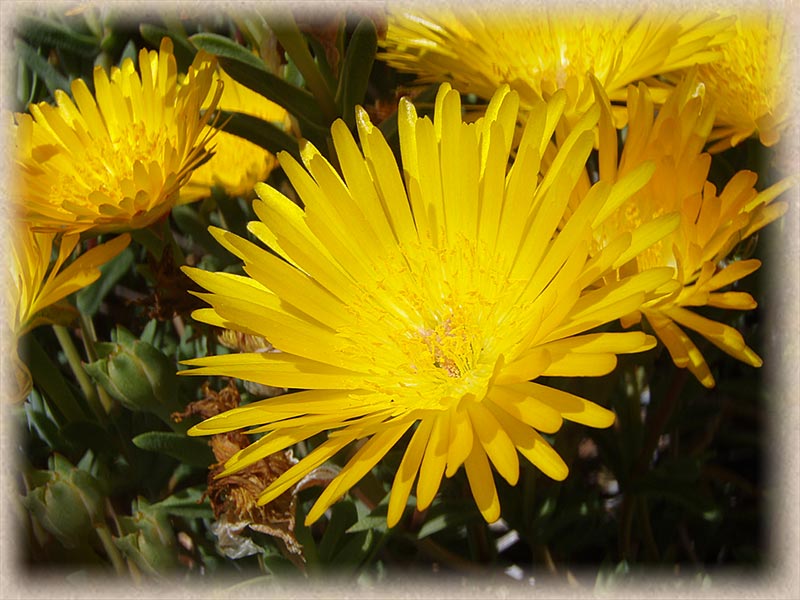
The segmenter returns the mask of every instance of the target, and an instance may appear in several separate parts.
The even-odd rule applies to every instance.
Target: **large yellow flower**
[[[716,142],[709,150],[714,153],[735,145],[756,133],[764,145],[771,146],[779,141],[781,131],[787,124],[790,114],[790,106],[787,83],[790,55],[784,14],[765,12],[748,12],[738,15],[736,26],[736,37],[722,46],[719,58],[701,67],[698,73],[699,80],[705,83],[708,94],[717,101],[716,126],[709,139]]]
[[[304,204],[304,209],[265,184],[258,186],[250,232],[278,255],[225,231],[211,228],[215,238],[244,261],[245,276],[186,268],[186,273],[211,293],[198,294],[212,306],[193,313],[197,320],[268,339],[280,352],[242,353],[194,359],[185,364],[201,367],[182,374],[231,376],[271,386],[309,390],[257,402],[209,419],[190,430],[191,435],[213,434],[246,427],[266,435],[226,462],[225,475],[326,430],[329,437],[265,490],[259,502],[269,502],[352,442],[368,438],[317,500],[306,521],[312,523],[408,433],[411,437],[392,486],[387,522],[392,526],[400,519],[416,479],[416,508],[429,507],[444,475],[452,476],[463,464],[476,502],[487,522],[499,518],[500,508],[490,464],[512,485],[519,474],[518,451],[551,478],[564,479],[568,467],[538,432],[555,433],[565,419],[595,427],[610,427],[614,413],[573,395],[532,381],[540,376],[598,376],[614,369],[617,354],[650,349],[656,341],[640,332],[585,333],[636,309],[649,291],[671,278],[672,268],[655,269],[591,292],[584,289],[622,250],[617,246],[589,261],[590,224],[609,198],[633,194],[636,185],[600,183],[557,235],[569,197],[592,149],[599,108],[595,105],[564,142],[549,169],[542,169],[541,156],[563,111],[564,93],[534,105],[511,169],[508,162],[520,98],[505,85],[492,98],[485,117],[471,124],[462,123],[460,95],[445,83],[436,98],[434,119],[419,118],[408,99],[401,100],[399,122],[402,174],[381,132],[359,108],[356,115],[363,156],[343,121],[331,127],[343,179],[310,143],[301,148],[305,169],[284,152],[278,158]]]
[[[189,71],[187,84],[178,89],[176,65],[170,40],[164,37],[159,52],[142,50],[139,55],[139,74],[131,60],[126,60],[119,69],[113,67],[110,79],[100,66],[94,70],[95,98],[82,79],[75,80],[70,87],[74,101],[63,91],[56,91],[57,107],[44,103],[30,106],[31,115],[18,114],[15,136],[20,183],[13,196],[25,221],[42,231],[103,232],[141,228],[153,223],[168,212],[177,200],[180,187],[188,181],[192,171],[208,154],[206,146],[208,135],[201,135],[212,113],[201,115],[200,107],[211,87],[215,61],[201,52]]]
[[[500,9],[472,9],[465,5],[452,8],[438,4],[429,8],[418,6],[408,11],[400,6],[390,8],[389,26],[381,56],[388,64],[402,71],[418,74],[420,82],[450,81],[460,89],[487,98],[504,82],[520,93],[523,106],[530,106],[533,100],[551,95],[557,89],[566,89],[568,96],[566,113],[571,123],[593,103],[592,87],[586,84],[586,73],[592,73],[601,83],[613,101],[625,101],[625,86],[642,79],[711,60],[716,55],[713,49],[731,36],[733,19],[723,19],[707,14],[681,14],[626,8],[589,12],[582,8],[549,7],[515,10],[507,6]],[[617,126],[624,126],[624,111],[619,111]]]
[[[638,312],[625,318],[624,324],[633,324],[643,314],[670,353],[676,365],[688,368],[705,387],[713,387],[714,379],[701,353],[681,327],[693,330],[730,355],[752,366],[761,366],[762,361],[734,328],[699,315],[690,309],[703,306],[740,310],[754,309],[757,303],[749,294],[738,291],[720,291],[759,268],[758,259],[723,262],[737,243],[782,215],[788,205],[772,201],[790,186],[791,181],[786,179],[759,193],[755,188],[757,175],[750,171],[739,171],[720,192],[707,180],[711,157],[702,151],[714,124],[713,104],[704,99],[704,86],[690,73],[656,113],[649,89],[644,83],[628,89],[629,122],[625,142],[618,160],[617,133],[611,122],[610,107],[606,99],[600,123],[599,152],[600,180],[612,182],[624,180],[650,160],[655,171],[648,184],[617,210],[608,205],[594,234],[599,247],[604,247],[621,233],[628,232],[635,238],[630,247],[635,253],[656,235],[660,240],[632,259],[630,249],[615,265],[622,275],[658,266],[675,266],[677,287],[667,295],[644,303]],[[598,95],[603,96],[600,86],[595,86]]]
[[[17,226],[12,233],[10,272],[5,288],[9,317],[12,338],[16,340],[25,333],[41,325],[53,322],[53,318],[45,313],[46,309],[93,282],[100,276],[99,266],[106,263],[125,249],[131,238],[127,233],[85,252],[67,265],[68,260],[78,245],[79,234],[59,235],[46,232],[35,232],[24,226]],[[27,396],[31,386],[30,374],[14,349],[12,356],[16,387],[14,397],[20,401]],[[57,257],[51,265],[54,244],[58,247]]]
[[[192,201],[209,196],[214,186],[220,186],[229,196],[246,196],[252,194],[255,184],[266,180],[277,164],[276,157],[266,150],[249,141],[238,136],[221,131],[214,137],[215,147],[213,157],[194,171],[188,184],[182,188],[180,196],[182,203]],[[285,130],[290,126],[289,114],[283,108],[239,83],[220,70],[215,77],[225,85],[218,106],[221,110],[238,112],[272,122]],[[213,89],[204,103],[203,108],[207,109],[213,101]]]

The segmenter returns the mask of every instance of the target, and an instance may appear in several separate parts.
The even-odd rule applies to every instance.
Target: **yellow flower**
[[[18,114],[15,134],[17,162],[21,180],[14,197],[23,219],[39,230],[95,233],[142,228],[156,221],[171,209],[192,171],[207,155],[207,135],[201,135],[211,113],[201,116],[200,107],[210,88],[215,64],[208,56],[200,54],[189,71],[187,84],[178,90],[176,65],[170,40],[164,37],[159,52],[142,50],[139,55],[140,76],[130,59],[119,68],[113,68],[110,79],[100,66],[94,70],[95,99],[82,79],[75,80],[71,87],[73,100],[63,91],[56,91],[57,107],[44,103],[30,106],[31,115]]]
[[[126,248],[131,236],[124,234],[87,251],[67,265],[67,261],[77,246],[79,239],[79,234],[67,234],[58,239],[58,235],[50,232],[36,232],[23,226],[14,228],[11,249],[10,275],[5,287],[8,306],[11,312],[10,327],[15,340],[38,326],[54,322],[45,310],[70,295],[94,282],[100,275],[99,267],[115,257]],[[30,374],[15,350],[12,357],[15,368],[16,400],[23,400],[31,388]],[[55,262],[51,263],[54,245],[59,246]]]
[[[610,196],[627,197],[636,190],[632,186],[599,184],[556,236],[569,197],[592,149],[599,108],[595,105],[566,138],[549,169],[542,169],[541,157],[565,106],[564,94],[558,93],[547,103],[535,102],[511,169],[508,162],[520,97],[505,85],[493,96],[485,117],[471,124],[462,123],[460,95],[444,83],[436,99],[434,120],[419,118],[408,98],[400,102],[399,130],[403,167],[400,171],[385,139],[360,107],[356,118],[363,156],[343,121],[332,125],[334,146],[344,178],[308,143],[301,150],[305,169],[284,152],[278,159],[303,202],[304,210],[268,185],[258,185],[254,209],[260,220],[249,223],[249,231],[278,255],[225,231],[212,227],[213,236],[244,261],[245,276],[186,268],[185,272],[210,293],[197,294],[212,306],[193,313],[199,321],[268,339],[280,352],[240,353],[194,359],[185,363],[200,368],[181,373],[231,376],[271,386],[309,390],[253,403],[212,418],[191,429],[193,435],[220,433],[245,427],[267,434],[227,461],[225,475],[326,430],[329,437],[268,487],[259,500],[268,503],[355,440],[368,438],[308,512],[307,523],[316,520],[408,433],[411,437],[393,483],[388,513],[390,527],[399,521],[416,478],[416,508],[429,507],[444,475],[451,476],[463,465],[477,505],[487,522],[496,520],[501,513],[490,464],[513,486],[519,477],[518,452],[551,478],[562,480],[568,467],[538,432],[555,433],[564,419],[595,427],[609,427],[615,419],[612,412],[571,394],[530,381],[540,376],[599,376],[614,370],[617,354],[651,349],[656,340],[640,332],[585,333],[634,310],[649,291],[672,277],[669,267],[647,272],[592,292],[584,289],[608,260],[605,253],[588,262],[592,220]]]
[[[598,247],[606,247],[620,234],[633,236],[630,249],[613,264],[623,275],[659,266],[675,266],[676,275],[668,294],[644,303],[639,311],[623,319],[624,325],[631,325],[644,315],[679,367],[688,367],[704,386],[713,387],[714,379],[701,353],[681,327],[693,330],[730,355],[754,367],[761,367],[762,361],[734,328],[699,315],[690,309],[704,306],[740,310],[755,309],[756,301],[748,293],[721,290],[759,268],[758,259],[723,262],[737,243],[782,215],[788,205],[772,201],[792,184],[786,179],[761,192],[755,190],[756,174],[750,171],[737,172],[720,193],[707,179],[712,157],[702,151],[714,124],[714,107],[704,98],[704,86],[690,73],[677,87],[654,117],[655,108],[649,89],[645,84],[629,88],[627,104],[629,115],[627,134],[618,162],[617,134],[611,122],[610,107],[606,98],[600,124],[599,150],[600,180],[612,182],[624,180],[648,161],[653,165],[654,173],[648,184],[629,200],[617,208],[607,205],[595,234]],[[653,237],[660,240],[641,252]],[[595,86],[597,95],[603,96],[600,86]]]
[[[214,137],[215,149],[212,158],[195,170],[189,182],[181,191],[181,204],[209,196],[214,186],[220,186],[229,196],[246,196],[252,194],[255,184],[265,180],[278,163],[274,155],[253,143],[238,136],[221,131]],[[290,125],[288,113],[281,107],[239,83],[220,70],[214,79],[224,82],[223,94],[219,100],[218,109],[242,113],[272,122],[286,130]],[[202,106],[206,110],[214,100],[211,92]]]
[[[716,55],[712,49],[732,35],[732,20],[704,14],[673,14],[624,8],[592,13],[581,9],[539,7],[534,10],[514,11],[508,7],[492,11],[472,9],[459,4],[458,9],[437,5],[428,9],[418,6],[408,13],[399,7],[391,9],[382,58],[390,65],[402,71],[419,74],[419,83],[449,81],[464,91],[488,98],[498,86],[505,83],[520,94],[523,106],[530,106],[533,99],[549,97],[556,89],[566,89],[568,97],[566,115],[571,123],[593,103],[593,93],[585,78],[588,71],[602,83],[612,101],[625,101],[625,86],[636,81],[710,60]],[[617,113],[617,127],[624,126],[624,110]]]
[[[736,36],[729,42],[721,46],[721,57],[699,68],[698,79],[705,84],[709,96],[716,100],[717,111],[715,128],[708,140],[717,142],[708,150],[713,153],[738,144],[756,132],[764,145],[771,146],[778,142],[781,131],[787,124],[790,113],[786,82],[789,75],[789,58],[788,37],[785,27],[785,15],[764,12],[739,14],[736,26]]]

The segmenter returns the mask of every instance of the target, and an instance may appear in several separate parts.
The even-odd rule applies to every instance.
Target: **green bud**
[[[173,411],[181,409],[177,399],[178,383],[174,361],[170,359],[154,346],[136,338],[123,327],[117,326],[116,342],[97,344],[96,347],[100,358],[95,362],[85,365],[85,369],[95,381],[124,406],[133,411],[145,411],[155,413],[163,418]]]
[[[133,561],[142,571],[151,575],[163,574],[178,567],[177,554],[177,546],[173,530],[164,511],[156,507],[151,506],[145,499],[140,497],[132,506],[132,516],[119,518],[120,528],[124,535],[113,540],[116,546],[128,559]]]
[[[22,501],[24,505],[41,526],[56,537],[65,548],[76,548],[85,544],[90,536],[95,524],[102,521],[104,497],[100,490],[99,482],[89,473],[72,465],[69,461],[60,455],[56,454],[51,458],[49,470],[30,473],[29,481],[32,487]]]

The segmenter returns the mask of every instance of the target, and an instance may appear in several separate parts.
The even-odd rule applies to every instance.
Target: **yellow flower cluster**
[[[193,314],[198,321],[270,340],[276,350],[191,359],[186,374],[232,376],[265,385],[309,390],[256,402],[209,419],[189,432],[199,436],[244,428],[264,436],[225,463],[224,476],[324,431],[328,438],[264,490],[259,502],[270,502],[349,445],[359,446],[307,515],[307,523],[316,520],[397,445],[404,448],[389,499],[388,525],[399,522],[415,484],[416,509],[429,507],[442,481],[464,467],[475,502],[488,522],[501,515],[492,469],[513,486],[519,475],[519,454],[553,479],[564,479],[568,468],[540,434],[556,432],[566,419],[594,427],[610,427],[614,414],[586,400],[535,381],[538,377],[598,376],[614,370],[617,354],[651,349],[655,340],[641,332],[597,331],[618,319],[629,328],[644,315],[679,367],[688,367],[706,387],[715,383],[704,358],[682,328],[692,329],[736,358],[756,367],[761,362],[735,329],[696,314],[697,306],[750,310],[756,303],[747,293],[722,290],[758,268],[758,261],[723,262],[736,243],[781,215],[786,204],[772,201],[789,186],[788,180],[757,193],[754,173],[739,172],[720,193],[707,179],[711,156],[702,150],[713,136],[715,111],[695,70],[670,84],[652,77],[719,58],[718,47],[733,38],[735,18],[685,14],[674,20],[653,13],[617,15],[604,19],[497,16],[436,10],[391,15],[383,58],[396,68],[416,72],[424,83],[445,80],[490,99],[483,118],[463,123],[458,93],[445,84],[440,87],[432,119],[419,118],[411,102],[402,99],[398,111],[402,170],[379,131],[360,110],[357,119],[360,149],[341,121],[331,129],[339,172],[309,143],[302,148],[303,166],[284,154],[279,161],[302,201],[302,208],[272,188],[259,184],[250,233],[268,249],[217,228],[211,233],[244,263],[245,276],[185,269],[208,293],[197,294],[211,306]],[[598,177],[590,179],[586,160],[597,147]],[[627,124],[622,151],[617,127]]]
[[[99,67],[94,73],[94,97],[83,80],[56,94],[57,103],[30,106],[30,115],[15,115],[16,156],[21,182],[13,194],[26,228],[14,243],[11,301],[15,337],[48,320],[42,310],[99,277],[99,266],[127,247],[126,234],[89,250],[67,265],[81,235],[120,232],[152,225],[177,203],[195,201],[217,186],[238,197],[256,191],[249,240],[217,227],[210,230],[215,239],[243,262],[244,274],[183,269],[204,291],[196,294],[210,306],[192,313],[196,320],[245,336],[263,337],[269,348],[188,360],[182,374],[229,376],[276,388],[305,390],[254,402],[212,417],[189,431],[196,436],[246,429],[262,436],[228,460],[220,477],[327,431],[328,437],[279,477],[260,496],[261,504],[298,485],[312,471],[348,447],[355,450],[307,515],[313,523],[397,445],[403,456],[392,484],[387,524],[399,523],[413,491],[417,510],[429,508],[444,478],[463,467],[478,508],[488,522],[500,517],[494,471],[513,486],[519,478],[519,454],[553,479],[562,480],[569,469],[542,434],[555,434],[566,419],[589,427],[610,428],[614,413],[537,378],[603,376],[616,367],[618,355],[654,349],[659,338],[678,367],[687,367],[705,387],[716,381],[686,328],[752,367],[762,362],[735,328],[699,315],[702,306],[744,311],[756,307],[750,294],[727,288],[761,265],[757,260],[726,262],[735,244],[776,219],[787,209],[778,198],[793,182],[788,179],[759,192],[752,171],[737,172],[720,192],[709,180],[711,153],[757,133],[766,145],[776,141],[788,115],[778,84],[784,69],[782,32],[776,21],[683,12],[675,17],[648,9],[591,16],[555,8],[524,18],[513,12],[489,15],[474,8],[391,11],[382,59],[399,70],[417,73],[420,82],[450,82],[489,101],[482,118],[465,123],[460,91],[441,83],[431,117],[420,116],[406,97],[399,101],[400,165],[382,133],[359,106],[355,117],[358,140],[341,119],[331,126],[330,161],[308,141],[300,144],[302,164],[284,152],[278,158],[209,124],[217,107],[288,125],[287,113],[216,69],[215,61],[201,51],[181,84],[167,38],[158,52],[140,51],[138,71],[130,60],[108,75]],[[301,203],[262,183],[279,162]],[[18,388],[29,390],[29,378],[19,360]]]

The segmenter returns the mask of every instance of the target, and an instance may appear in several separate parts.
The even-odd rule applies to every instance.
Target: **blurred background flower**
[[[790,91],[788,79],[790,72],[790,46],[785,15],[770,11],[743,10],[737,13],[736,34],[729,42],[721,45],[719,57],[698,68],[698,80],[704,83],[709,97],[715,100],[716,112],[715,128],[709,137],[711,144],[709,151],[714,153],[739,144],[752,135],[757,135],[762,145],[771,146],[777,143],[788,124],[791,112]]]
[[[182,188],[180,194],[180,204],[208,197],[215,186],[221,188],[227,195],[247,197],[253,194],[253,189],[256,183],[265,181],[271,172],[277,165],[277,160],[273,154],[251,142],[238,136],[227,133],[223,129],[214,136],[214,155],[194,171],[187,185]],[[217,108],[221,110],[232,111],[252,116],[275,124],[284,130],[289,130],[291,126],[289,115],[286,110],[234,80],[219,68],[215,75],[215,81],[221,81],[224,87]],[[208,111],[214,100],[214,87],[203,104],[203,109]],[[206,131],[204,135],[210,135],[211,131]]]
[[[600,247],[605,247],[624,231],[635,237],[631,248],[641,248],[640,237],[655,231],[658,241],[632,259],[626,253],[615,264],[620,276],[657,266],[674,267],[677,286],[665,291],[665,295],[644,303],[640,309],[623,320],[629,326],[644,314],[678,366],[688,368],[705,387],[714,387],[714,379],[701,353],[680,326],[693,330],[729,354],[751,366],[760,367],[762,362],[734,327],[701,316],[692,310],[704,306],[736,310],[752,310],[757,304],[746,292],[721,291],[760,267],[759,260],[726,261],[736,244],[784,214],[788,206],[786,202],[772,202],[793,183],[789,177],[759,193],[755,188],[757,174],[743,169],[735,174],[720,192],[708,181],[711,156],[703,151],[712,130],[716,104],[705,99],[705,88],[692,71],[677,86],[657,112],[649,88],[643,83],[628,89],[628,127],[618,160],[617,133],[611,122],[611,107],[606,99],[600,127],[599,176],[601,180],[618,181],[630,176],[633,170],[650,161],[654,168],[651,180],[628,201],[603,214],[595,238]],[[604,96],[602,88],[596,84],[596,94]]]
[[[380,58],[400,71],[417,74],[419,83],[449,81],[465,92],[488,98],[499,85],[508,84],[520,94],[522,105],[528,108],[535,98],[547,98],[560,88],[567,91],[566,119],[572,124],[593,102],[593,93],[585,78],[587,72],[595,76],[615,103],[625,102],[625,86],[639,80],[712,60],[719,46],[733,35],[733,17],[723,18],[711,13],[666,12],[651,8],[632,10],[628,7],[596,8],[557,6],[542,7],[535,12],[506,6],[501,10],[438,3],[431,7],[407,9],[400,5],[390,6],[388,29]],[[615,124],[623,128],[625,113],[615,109]],[[655,90],[656,100],[663,100],[666,90]]]

